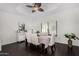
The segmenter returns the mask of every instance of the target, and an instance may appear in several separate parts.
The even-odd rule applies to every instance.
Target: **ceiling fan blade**
[[[34,6],[26,5],[27,7],[32,8]]]
[[[41,8],[40,8],[37,10],[42,12],[45,11]]]

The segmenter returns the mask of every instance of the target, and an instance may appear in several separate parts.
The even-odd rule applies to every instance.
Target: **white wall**
[[[1,44],[3,45],[15,42],[17,41],[16,37],[16,33],[18,26],[18,24],[19,22],[29,24],[28,25],[32,23],[28,21],[31,20],[27,17],[25,18],[20,15],[18,15],[6,12],[0,12],[1,17],[0,20],[0,29],[1,27],[0,32]],[[25,20],[28,19],[27,21]],[[29,22],[30,23],[28,23],[28,22]]]

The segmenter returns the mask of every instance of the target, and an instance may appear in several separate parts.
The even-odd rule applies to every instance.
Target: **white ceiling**
[[[39,17],[43,16],[41,17],[46,16],[60,12],[64,10],[67,10],[71,8],[78,7],[79,7],[79,4],[75,3],[77,4],[73,3],[74,4],[69,3],[71,4],[65,3],[42,3],[42,7],[44,10],[44,12],[38,12],[32,13],[32,9],[25,6],[26,5],[33,5],[30,3],[0,3],[0,11],[12,13],[17,14],[21,14],[22,15],[34,17],[35,15],[35,17]]]

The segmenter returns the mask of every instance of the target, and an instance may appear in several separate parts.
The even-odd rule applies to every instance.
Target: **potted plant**
[[[70,33],[69,35],[68,33],[64,35],[67,39],[68,37],[68,47],[72,48],[72,39],[77,40],[75,39],[79,39],[74,33]]]

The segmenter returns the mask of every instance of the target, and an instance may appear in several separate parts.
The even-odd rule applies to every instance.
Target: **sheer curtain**
[[[45,24],[42,24],[42,32],[48,32],[48,27],[47,23],[43,23]]]

